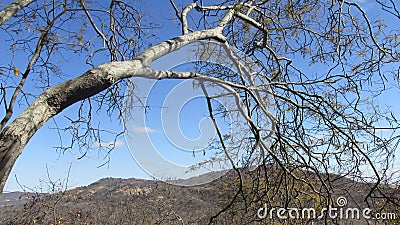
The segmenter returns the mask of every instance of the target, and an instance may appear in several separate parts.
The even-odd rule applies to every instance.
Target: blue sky
[[[52,129],[54,125],[53,121],[49,121],[32,138],[17,161],[6,184],[5,191],[22,191],[21,186],[37,191],[48,191],[48,184],[49,180],[61,182],[63,186],[73,187],[87,185],[101,178],[110,177],[131,178],[131,177],[152,179],[135,161],[124,138],[118,139],[116,148],[112,152],[109,164],[99,167],[106,161],[104,153],[99,153],[94,143],[93,150],[85,158],[78,160],[81,155],[77,149],[63,153],[59,153],[53,148],[59,145],[59,135]],[[148,115],[149,119],[146,124],[139,124],[135,129],[139,139],[144,138],[139,135],[145,135],[144,131],[150,131],[152,140],[155,144],[165,147],[165,157],[173,161],[188,165],[190,160],[194,163],[202,159],[202,151],[197,151],[194,159],[191,152],[175,152],[171,154],[174,150],[171,144],[162,133],[162,126],[159,120],[152,120],[160,115],[162,109],[154,108]],[[180,34],[179,24],[173,22],[174,12],[167,1],[151,0],[142,2],[142,9],[151,12],[153,21],[160,21],[161,28],[151,31],[159,38],[154,42],[159,42],[176,36]],[[183,133],[192,140],[200,136],[199,121],[207,115],[204,98],[197,98],[187,104],[183,109],[182,115],[188,115],[180,118]],[[183,81],[167,81],[157,83],[158,87],[155,95],[165,96],[170,89]],[[116,130],[121,130],[121,122],[117,120],[111,120],[105,115],[96,115],[96,121],[102,121],[103,125]],[[61,125],[67,122],[63,116],[70,115],[77,110],[77,106],[75,105],[56,116],[56,121]],[[391,105],[395,111],[400,112],[399,105],[394,103],[394,99],[386,95],[379,99],[379,104]],[[77,68],[73,66],[67,68],[64,72],[73,76],[80,74],[89,68]],[[15,63],[22,67],[25,63],[23,58],[15,58]],[[81,65],[80,59],[70,57],[70,63]],[[358,0],[368,11],[372,8],[364,1]],[[113,140],[110,136],[103,140],[102,146]],[[163,98],[155,99],[151,102],[158,105]],[[393,89],[392,95],[399,95],[398,89]],[[138,144],[137,148],[145,147],[145,145]],[[11,1],[1,1],[7,5]],[[65,182],[68,176],[68,183]]]
[[[101,178],[108,177],[116,177],[127,178],[134,177],[151,179],[137,164],[133,158],[123,137],[118,140],[117,147],[113,151],[108,165],[97,168],[106,161],[104,153],[99,153],[94,150],[85,158],[78,160],[81,155],[77,149],[63,153],[59,153],[53,148],[60,145],[58,134],[51,128],[55,127],[53,121],[49,121],[35,134],[26,147],[14,166],[4,190],[7,191],[21,191],[21,185],[29,189],[41,191],[48,191],[49,174],[52,181],[60,181],[69,187],[73,187],[87,185]],[[151,32],[157,36],[156,43],[178,35],[180,31],[177,24],[173,24],[172,19],[174,14],[167,1],[152,1],[142,1],[143,10],[151,12],[152,20],[160,21],[161,27]],[[97,120],[102,120],[105,126],[115,127],[115,130],[121,130],[121,123],[117,120],[110,121],[106,115],[96,115]],[[56,121],[61,125],[66,122],[63,117],[66,115],[76,115],[77,104],[75,105],[55,117]],[[70,75],[71,77],[80,74],[90,68],[69,66],[63,72]],[[83,63],[78,61],[82,59],[65,56],[67,57],[71,65],[83,65]],[[25,60],[21,57],[15,59],[15,64],[23,69],[25,64]],[[1,1],[4,5],[8,5],[12,1]],[[103,142],[113,142],[111,138]],[[4,42],[5,35],[0,38]],[[65,182],[68,176],[68,183]],[[16,182],[17,177],[19,184]],[[70,173],[68,173],[70,167]]]
[[[153,179],[134,160],[124,137],[119,138],[116,143],[116,148],[112,151],[109,163],[103,166],[98,167],[108,160],[105,153],[97,151],[98,144],[105,146],[113,142],[113,136],[105,137],[101,143],[92,143],[93,147],[86,157],[78,160],[83,154],[76,148],[63,153],[57,152],[54,147],[60,146],[60,136],[54,129],[55,125],[54,121],[61,127],[68,124],[65,116],[74,118],[79,105],[75,104],[58,115],[52,120],[48,121],[32,138],[17,161],[12,170],[4,191],[22,191],[23,189],[35,191],[48,191],[50,182],[54,182],[68,188],[86,185],[105,177],[129,178],[134,177],[138,178]],[[147,124],[133,128],[137,135],[146,135],[144,131],[150,131],[152,141],[158,148],[162,148],[162,156],[175,163],[187,166],[197,163],[204,159],[203,152],[199,150],[194,153],[190,151],[180,151],[175,148],[173,143],[163,134],[163,128],[160,120],[150,119]],[[151,31],[158,38],[153,42],[157,43],[181,34],[179,24],[173,21],[175,14],[168,1],[159,1],[154,0],[141,2],[142,9],[151,13],[152,20],[159,21],[160,27]],[[201,134],[200,128],[205,134],[211,123],[198,123],[208,115],[205,98],[194,98],[183,107],[179,120],[184,136],[190,139],[197,139]],[[151,105],[162,105],[162,96],[166,97],[169,90],[183,81],[158,81],[154,99],[151,100]],[[103,114],[94,114],[95,121],[101,121],[102,126],[118,131],[122,130],[121,121],[113,120]],[[89,67],[68,66],[63,68],[63,73],[73,77],[86,71]],[[82,65],[82,59],[73,55],[64,55],[70,65]],[[154,108],[149,110],[148,118],[160,118],[161,109]],[[25,57],[15,58],[14,62],[17,67],[23,68],[26,62]],[[148,147],[139,141],[139,145],[135,145],[135,148],[144,149]],[[69,141],[66,134],[62,134],[64,142]],[[199,124],[208,124],[208,127],[199,127]],[[7,37],[2,37],[2,42]],[[168,66],[176,66],[175,63]],[[17,116],[19,110],[15,110]],[[5,5],[10,3],[4,1]],[[144,137],[139,136],[139,140]]]

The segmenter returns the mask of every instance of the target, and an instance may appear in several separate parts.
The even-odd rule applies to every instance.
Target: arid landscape
[[[239,186],[238,177],[235,171],[230,171],[219,179],[211,183],[199,186],[189,186],[185,187],[152,180],[105,178],[90,185],[52,194],[38,193],[4,193],[1,199],[1,224],[246,224],[278,224],[320,224],[326,221],[330,224],[398,224],[400,218],[393,218],[385,220],[366,220],[362,218],[336,219],[329,218],[317,219],[298,218],[293,220],[280,220],[276,216],[272,219],[268,218],[258,218],[257,211],[266,204],[275,207],[279,206],[288,208],[293,207],[310,207],[321,208],[324,204],[312,190],[306,187],[297,186],[296,181],[286,191],[278,182],[289,182],[279,175],[284,174],[275,173],[276,178],[269,181],[271,190],[254,192],[259,188],[257,183],[251,181],[252,176],[260,173],[259,169],[251,171],[242,171],[242,190],[238,190]],[[331,195],[333,200],[341,196],[346,198],[348,202],[342,208],[359,208],[360,212],[369,205],[364,200],[371,186],[354,182],[348,179],[333,175],[324,177],[331,180],[333,185]],[[369,202],[372,212],[398,213],[399,208],[384,199],[381,195],[387,195],[395,201],[400,194],[400,187],[390,186],[380,186],[372,195],[374,200]],[[268,199],[268,195],[274,192],[281,192],[280,198]],[[298,173],[308,177],[307,180],[311,182],[313,174],[302,171]],[[192,179],[207,179],[207,174]],[[237,192],[236,203],[231,203]],[[287,198],[285,191],[294,197]],[[243,199],[252,200],[244,203]],[[332,206],[338,204],[334,202]],[[247,204],[247,208],[242,207]]]

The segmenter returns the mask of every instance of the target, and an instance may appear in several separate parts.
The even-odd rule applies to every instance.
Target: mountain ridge
[[[89,185],[51,194],[43,193],[4,193],[0,202],[0,224],[54,224],[58,223],[63,224],[183,224],[208,224],[216,215],[220,216],[211,224],[243,224],[247,221],[252,221],[248,224],[266,224],[265,220],[257,218],[257,212],[268,199],[264,196],[250,204],[251,198],[257,197],[259,191],[254,191],[253,187],[256,181],[251,175],[261,176],[257,170],[242,170],[242,174],[239,178],[235,171],[231,170],[218,179],[207,184],[194,186],[180,186],[161,181],[132,178],[125,179],[119,178],[103,178]],[[319,176],[332,181],[334,193],[331,193],[333,200],[346,195],[347,201],[347,207],[356,207],[361,208],[368,207],[364,200],[372,185],[358,183],[348,178],[333,174]],[[400,191],[398,186],[384,186],[383,190],[392,196]],[[323,186],[316,182],[315,174],[305,171],[301,171],[316,187]],[[305,203],[317,206],[315,201],[318,197],[310,193],[308,199]],[[271,178],[271,187],[281,179],[281,174],[275,170],[276,177]],[[367,224],[366,221],[354,220],[346,220],[344,224]],[[190,179],[193,183],[207,178],[208,174]],[[281,205],[279,198],[283,197],[283,193],[276,195],[274,205]],[[300,187],[296,189],[303,191],[311,191],[306,186]],[[239,192],[238,180],[242,180],[242,193]],[[305,220],[300,222],[291,224],[305,224]],[[244,196],[249,199],[247,203],[243,200]],[[17,204],[12,204],[12,196]]]

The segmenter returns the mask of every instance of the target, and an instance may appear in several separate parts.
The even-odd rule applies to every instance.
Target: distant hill
[[[281,205],[285,198],[285,192],[294,192],[289,195],[294,197],[287,202],[300,207],[313,206],[317,208],[322,206],[317,204],[320,198],[311,191],[305,185],[296,187],[297,183],[286,184],[288,191],[277,187],[277,183],[282,182],[282,174],[275,172],[276,176],[269,180],[271,191],[263,191],[257,187],[259,181],[251,176],[260,172],[256,171],[243,171],[241,189],[238,183],[240,179],[234,171],[229,172],[213,182],[199,186],[178,186],[154,180],[107,178],[99,180],[88,186],[76,188],[59,193],[49,194],[21,193],[23,192],[4,193],[0,199],[0,224],[209,224],[211,218],[218,216],[213,220],[213,224],[265,224],[269,224],[269,220],[257,218],[257,211],[267,203],[273,205]],[[335,199],[339,196],[346,196],[348,202],[346,207],[357,207],[361,209],[368,206],[365,198],[369,193],[372,184],[360,184],[346,178],[335,175],[325,175],[326,179],[330,179],[333,192],[329,194]],[[396,202],[399,198],[399,188],[395,186],[385,186],[380,188],[379,194],[373,194],[374,198],[380,199],[385,194],[390,195]],[[313,182],[318,190],[322,192],[322,182],[316,182],[316,174],[303,171],[303,175]],[[365,220],[348,219],[343,221],[337,220],[336,224],[368,224]],[[188,184],[206,179],[210,174],[207,174],[184,181],[176,181]],[[304,220],[285,222],[285,220],[279,220],[273,224],[312,224]],[[387,210],[399,210],[389,203],[382,201],[381,207]],[[399,220],[385,220],[369,224],[396,224]],[[322,220],[315,220],[316,224],[324,224]],[[335,221],[327,221],[327,224],[335,224]],[[275,193],[274,197],[268,194]],[[218,213],[226,208],[225,212]]]
[[[11,192],[9,193],[3,193],[0,197],[0,207],[10,206],[17,205],[21,205],[29,201],[29,200],[26,193],[22,192]]]

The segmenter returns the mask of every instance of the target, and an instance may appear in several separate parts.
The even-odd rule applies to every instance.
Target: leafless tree
[[[148,40],[154,29],[148,21],[143,21],[146,12],[135,9],[135,3],[111,0],[107,5],[78,1],[55,1],[17,1],[0,11],[2,33],[9,35],[10,52],[24,51],[29,53],[27,67],[21,72],[13,64],[13,58],[3,60],[1,67],[1,96],[5,111],[0,128],[0,191],[3,188],[12,167],[28,141],[43,124],[74,103],[81,102],[78,119],[71,119],[71,126],[65,128],[72,132],[72,143],[84,147],[98,140],[102,129],[90,123],[95,106],[106,109],[107,113],[122,115],[124,93],[131,77],[144,77],[150,79],[164,79],[173,78],[198,80],[207,95],[207,86],[203,82],[212,82],[229,91],[236,100],[237,109],[245,120],[249,131],[227,139],[218,131],[219,140],[213,146],[229,157],[244,149],[247,154],[236,167],[252,166],[255,159],[260,166],[250,183],[237,167],[239,183],[230,203],[212,220],[239,203],[251,211],[254,202],[267,201],[274,206],[279,196],[284,205],[303,203],[296,196],[306,192],[316,201],[330,203],[334,198],[335,182],[343,176],[365,184],[369,188],[364,199],[368,205],[378,195],[398,207],[400,199],[388,189],[381,189],[381,184],[398,184],[398,175],[393,167],[399,140],[399,122],[396,113],[379,102],[384,94],[398,94],[399,76],[399,31],[397,25],[399,21],[398,3],[392,0],[371,2],[389,22],[377,17],[361,7],[361,1],[323,0],[222,1],[214,5],[205,1],[195,1],[182,6],[171,0],[171,8],[181,25],[182,35],[150,47]],[[150,68],[152,61],[199,40],[212,40],[223,44],[238,68],[235,73],[205,65],[197,71],[157,71]],[[86,62],[81,62],[91,67],[86,72],[70,79],[61,75],[63,67],[54,60],[62,53],[86,55]],[[231,49],[237,48],[258,65],[256,73],[249,71]],[[30,94],[24,89],[30,79],[38,81],[42,86]],[[222,111],[208,104],[211,118]],[[80,29],[65,29],[67,24],[82,23]],[[14,115],[15,108],[19,103],[24,111],[18,115]],[[231,149],[226,147],[228,140],[239,144]],[[208,103],[215,97],[209,95]],[[271,181],[280,182],[274,186]]]

